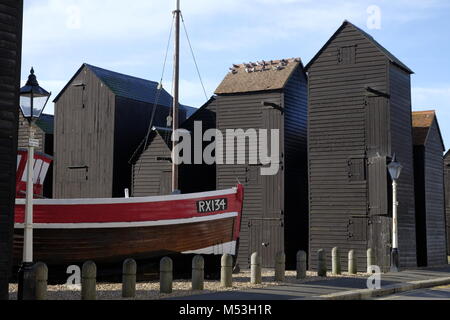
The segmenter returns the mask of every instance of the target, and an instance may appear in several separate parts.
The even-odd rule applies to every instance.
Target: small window
[[[345,65],[354,64],[356,61],[356,46],[345,46],[347,47],[343,47],[339,48],[338,55],[338,64]]]
[[[348,160],[348,177],[350,182],[361,181],[365,181],[366,179],[366,160],[363,158],[353,158]]]

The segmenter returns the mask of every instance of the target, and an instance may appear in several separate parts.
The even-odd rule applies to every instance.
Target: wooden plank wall
[[[284,123],[285,177],[285,250],[287,257],[287,265],[294,268],[296,261],[296,252],[300,250],[308,251],[308,225],[309,219],[308,206],[308,181],[307,158],[307,143],[308,87],[307,78],[303,71],[299,68],[291,77],[284,89]]]
[[[161,136],[155,133],[151,134],[149,147],[141,155],[138,161],[133,166],[133,182],[132,193],[133,197],[154,196],[166,194],[170,194],[170,192],[164,192],[165,187],[168,174],[171,173],[172,167],[171,162],[166,160],[157,160],[158,157],[171,158],[171,151]]]
[[[439,130],[435,121],[429,131],[425,151],[425,176],[426,218],[427,246],[427,250],[428,266],[439,266],[447,263],[446,248],[445,212],[444,196],[443,171],[443,153]]]
[[[391,130],[390,128],[391,142],[390,153],[395,153],[399,162],[402,164],[403,168],[398,184],[399,218],[398,222],[399,226],[399,240],[400,266],[403,268],[412,267],[416,267],[417,263],[416,252],[415,217],[414,176],[413,153],[412,128],[411,91],[411,76],[396,66],[391,64],[389,68],[389,75],[390,85],[389,89],[390,99],[390,108]]]
[[[444,163],[445,171],[444,169],[445,189],[445,198],[446,218],[446,222],[447,230],[446,228],[447,238],[447,253],[450,257],[450,152],[447,152],[447,153],[444,159]]]
[[[237,260],[241,267],[246,268],[249,266],[249,259],[252,252],[261,246],[261,241],[251,241],[251,236],[250,232],[252,225],[256,227],[257,222],[264,218],[263,214],[265,205],[264,198],[264,186],[257,166],[237,165],[217,165],[216,176],[218,189],[223,189],[234,187],[239,182],[244,185],[245,195],[238,256]],[[263,100],[274,102],[281,105],[282,99],[280,92],[271,92],[266,93],[244,94],[235,95],[218,96],[216,104],[217,112],[217,127],[223,134],[228,129],[234,129],[239,128],[245,130],[251,128],[261,128],[263,123],[263,114],[261,104]],[[278,235],[272,234],[272,246],[284,249],[283,243]],[[283,194],[284,188],[282,185],[278,192]],[[254,235],[259,235],[262,231],[257,232],[255,228]],[[247,158],[249,149],[247,145]]]
[[[354,28],[348,24],[330,43],[308,70],[309,86],[309,154],[310,236],[310,268],[316,268],[317,249],[324,249],[330,262],[332,247],[339,246],[342,253],[342,264],[345,269],[347,252],[354,248],[357,258],[358,271],[366,270],[367,228],[368,201],[367,197],[368,187],[364,177],[356,181],[349,180],[349,159],[366,159],[366,144],[365,129],[366,125],[365,108],[366,86],[385,93],[388,89],[387,78],[388,63],[386,57]],[[340,60],[341,48],[351,48],[357,45],[355,57],[347,61]],[[350,230],[356,226],[359,230]]]
[[[19,96],[21,64],[22,32],[23,0],[3,0],[0,5],[0,254],[0,300],[8,300],[8,286],[12,262],[12,248],[15,194],[15,185],[18,137]]]
[[[61,198],[112,197],[113,169],[114,135],[115,95],[104,85],[98,79],[86,66],[71,83],[55,105],[55,151],[54,174],[54,198]],[[84,92],[82,87],[71,86],[75,83],[82,83],[86,84]],[[68,169],[74,166],[87,166],[89,170],[83,169]]]

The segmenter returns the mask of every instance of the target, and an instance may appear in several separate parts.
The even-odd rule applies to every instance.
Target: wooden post
[[[233,260],[232,256],[228,254],[224,254],[222,257],[221,262],[221,286],[226,288],[234,286],[233,285],[233,280],[232,275],[233,271],[232,268]]]
[[[40,263],[36,263],[33,267],[36,281],[35,288],[35,300],[47,300],[47,293],[48,273],[48,269],[45,263],[39,262]]]
[[[375,259],[374,253],[373,249],[369,248],[367,251],[367,273],[371,273],[371,271],[370,266],[371,266],[376,264]]]
[[[167,294],[168,294],[172,293],[173,279],[173,261],[169,257],[165,257],[161,259],[160,264],[160,293]]]
[[[82,285],[81,296],[82,300],[96,300],[96,279],[97,271],[96,264],[92,261],[88,261],[83,264],[82,269]]]
[[[335,275],[340,275],[341,273],[341,267],[340,252],[338,247],[334,247],[332,250],[332,273]]]
[[[286,261],[286,257],[284,252],[278,252],[276,256],[275,263],[275,281],[280,282],[284,282],[285,280]]]
[[[125,298],[135,298],[136,294],[136,281],[137,265],[135,260],[131,259],[126,259],[123,264],[122,287],[122,297]]]
[[[198,255],[193,258],[192,265],[192,290],[204,290],[204,259],[202,256]]]
[[[302,279],[306,278],[307,264],[307,255],[305,251],[299,251],[297,254],[297,266],[296,271],[297,269],[297,274],[296,278],[298,279]]]
[[[354,250],[350,250],[348,254],[348,270],[349,274],[357,274],[357,266],[356,262],[355,251]]]
[[[260,255],[256,252],[252,254],[251,259],[251,284],[260,284],[262,283],[261,266],[261,259]]]
[[[317,275],[320,277],[326,277],[327,275],[327,270],[326,255],[324,250],[323,249],[319,249],[317,253]]]

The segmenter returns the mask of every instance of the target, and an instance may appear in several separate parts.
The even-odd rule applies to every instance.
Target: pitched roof
[[[55,103],[67,88],[70,83],[74,80],[81,70],[85,67],[91,70],[115,95],[121,97],[152,104],[156,103],[162,106],[171,107],[173,102],[172,96],[164,89],[159,91],[157,82],[147,80],[131,76],[108,70],[84,63],[74,76],[54,100]],[[195,112],[196,109],[180,104],[180,109],[185,110],[188,117]]]
[[[345,20],[341,26],[326,43],[305,67],[305,70],[309,70],[311,66],[328,46],[335,38],[346,26],[350,26],[354,28],[358,31],[388,58],[390,62],[396,65],[408,73],[412,74],[415,73],[390,52],[379,43],[369,34],[363,30],[346,20]]]
[[[445,153],[444,158],[445,159],[447,159],[450,155],[450,149]]]
[[[442,137],[437,120],[436,114],[434,110],[428,111],[422,111],[412,112],[413,141],[414,145],[420,146],[426,144],[430,129],[435,121],[437,126],[440,137],[442,145],[444,151],[444,145]]]
[[[230,69],[230,71],[216,90],[215,93],[219,95],[222,94],[227,94],[275,90],[284,88],[284,87],[294,71],[299,67],[301,67],[303,72],[303,66],[300,58],[288,59],[267,61],[253,62],[236,65],[233,65]]]
[[[36,125],[46,134],[54,134],[54,116],[52,115],[46,114],[42,114],[38,120],[36,121]]]
[[[130,164],[134,164],[139,158],[142,154],[144,152],[145,152],[151,143],[154,137],[154,136],[159,135],[163,140],[167,146],[171,151],[172,147],[172,141],[171,139],[173,130],[169,128],[157,127],[155,126],[151,128],[151,132],[149,134],[148,138],[144,139],[139,145],[132,156],[129,161]]]

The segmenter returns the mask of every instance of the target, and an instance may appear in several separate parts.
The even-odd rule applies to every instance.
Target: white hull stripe
[[[196,250],[183,252],[183,254],[196,254],[215,255],[219,255],[226,254],[235,255],[236,253],[236,241],[231,241],[233,242],[230,242],[219,244],[205,248]]]
[[[143,197],[121,198],[90,199],[37,199],[33,201],[33,205],[84,205],[88,204],[92,205],[109,204],[128,204],[162,202],[182,200],[199,199],[210,197],[224,196],[234,194],[238,191],[235,187],[231,189],[223,190],[190,194],[172,195],[161,196]],[[16,199],[16,205],[25,205],[25,199]]]
[[[226,213],[206,216],[202,217],[198,217],[183,219],[163,220],[155,221],[133,222],[105,223],[57,223],[51,224],[37,223],[33,224],[33,229],[96,229],[119,228],[132,228],[162,226],[175,225],[195,223],[219,220],[224,219],[236,217],[238,216],[238,212],[233,212],[229,213]],[[15,229],[24,229],[24,224],[15,224]]]

